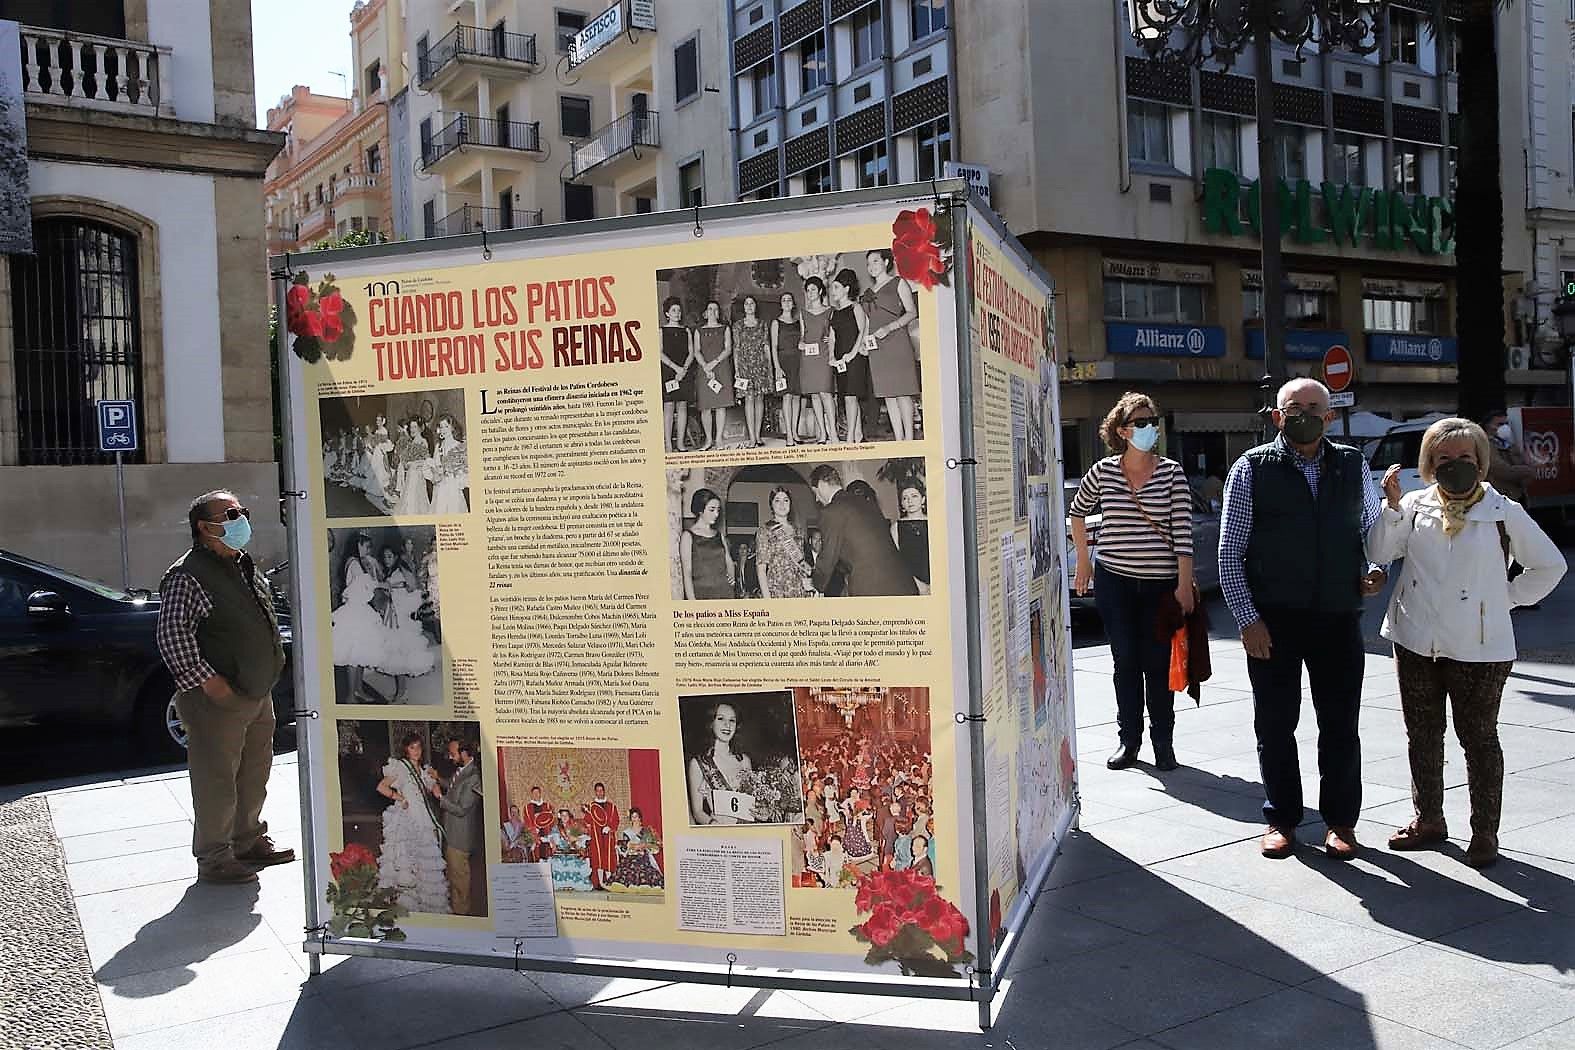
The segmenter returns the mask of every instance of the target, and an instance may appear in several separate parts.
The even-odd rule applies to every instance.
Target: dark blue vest
[[[1360,579],[1367,566],[1361,526],[1366,463],[1357,449],[1324,441],[1316,500],[1290,446],[1282,437],[1244,453],[1253,468],[1253,525],[1244,563],[1254,604],[1260,609],[1346,613],[1361,611]]]

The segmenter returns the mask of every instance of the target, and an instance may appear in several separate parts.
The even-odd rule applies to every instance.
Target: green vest
[[[1359,582],[1367,566],[1361,524],[1366,463],[1357,449],[1324,441],[1316,500],[1292,450],[1282,437],[1244,453],[1253,467],[1253,505],[1252,528],[1245,559],[1247,581],[1257,608],[1332,613],[1360,612],[1362,605]]]
[[[239,565],[202,546],[195,546],[167,569],[166,576],[182,572],[196,580],[212,603],[212,610],[196,629],[197,641],[203,659],[243,697],[258,699],[268,696],[283,669],[285,661],[274,609],[260,599],[246,576],[257,571],[249,556],[243,555]]]

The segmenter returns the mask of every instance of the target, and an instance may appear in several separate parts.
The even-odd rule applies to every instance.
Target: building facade
[[[126,398],[137,403],[140,448],[125,458],[132,585],[156,586],[160,573],[189,543],[186,501],[208,488],[231,487],[254,511],[258,553],[271,560],[283,556],[270,387],[262,180],[283,136],[256,130],[249,0],[141,0],[88,4],[0,3],[0,18],[20,20],[34,252],[0,260],[0,493],[0,542],[8,549],[120,584],[114,457],[98,452],[95,401]]]
[[[1094,430],[1111,403],[1127,388],[1153,392],[1167,413],[1169,449],[1194,473],[1222,467],[1257,440],[1264,371],[1256,225],[1257,128],[1251,52],[1233,68],[1177,72],[1146,61],[1133,41],[1123,6],[1115,0],[1070,0],[1065,5],[1001,4],[990,18],[959,23],[960,159],[993,169],[994,206],[1057,280],[1058,340],[1065,358],[1063,406],[1069,474],[1103,454]],[[1375,55],[1303,53],[1274,45],[1275,148],[1282,178],[1289,366],[1294,374],[1317,374],[1326,348],[1344,344],[1356,360],[1356,407],[1399,419],[1455,407],[1454,259],[1448,234],[1458,107],[1451,20],[1437,33],[1428,27],[1429,0],[1394,0]],[[1500,13],[1506,295],[1514,298],[1531,269],[1532,243],[1525,218],[1527,175],[1520,129],[1527,128],[1527,25],[1518,11]],[[1535,388],[1559,381],[1557,372],[1521,369],[1508,374],[1515,400]]]
[[[1528,180],[1527,217],[1532,239],[1531,267],[1521,294],[1516,301],[1516,319],[1519,329],[1518,346],[1511,351],[1511,368],[1540,369],[1563,366],[1569,356],[1553,320],[1552,309],[1560,296],[1575,293],[1575,140],[1575,54],[1575,38],[1566,19],[1575,9],[1549,0],[1528,0],[1510,12],[1522,22],[1528,42],[1527,106],[1524,134]]]

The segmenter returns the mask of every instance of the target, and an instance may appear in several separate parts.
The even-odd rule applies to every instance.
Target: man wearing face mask
[[[294,851],[275,847],[261,818],[271,764],[275,721],[271,693],[285,662],[268,583],[245,550],[252,537],[248,511],[230,491],[216,490],[195,498],[187,511],[194,546],[167,570],[162,583],[156,642],[178,690],[176,705],[187,735],[194,818],[193,850],[201,882],[244,883],[257,881],[255,867],[294,861]]]
[[[1525,504],[1527,483],[1536,477],[1536,468],[1527,463],[1523,449],[1517,444],[1505,410],[1498,409],[1481,419],[1481,426],[1491,441],[1492,455],[1485,481],[1493,486],[1498,492],[1520,504]]]
[[[1323,432],[1331,418],[1328,389],[1313,379],[1296,379],[1279,389],[1273,419],[1281,434],[1272,442],[1247,451],[1232,468],[1225,489],[1219,546],[1220,587],[1242,634],[1254,696],[1254,723],[1266,800],[1263,809],[1268,827],[1259,846],[1266,857],[1290,856],[1304,811],[1295,731],[1301,714],[1301,670],[1305,664],[1319,731],[1320,812],[1327,827],[1325,849],[1332,858],[1346,860],[1359,848],[1354,831],[1361,804],[1361,765],[1358,723],[1365,654],[1360,623],[1363,599],[1383,589],[1385,572],[1368,564],[1363,540],[1380,513],[1381,502],[1359,450],[1327,441]]]

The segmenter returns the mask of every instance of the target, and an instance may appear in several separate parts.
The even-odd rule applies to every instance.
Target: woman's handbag
[[[1207,665],[1207,648],[1205,644],[1195,660],[1190,636],[1198,627],[1206,639],[1206,618],[1201,595],[1194,580],[1192,584],[1192,612],[1184,614],[1174,593],[1168,592],[1160,596],[1155,629],[1162,637],[1169,636],[1170,658],[1168,669],[1168,688],[1173,692],[1189,692],[1197,703],[1201,703],[1200,692],[1196,684],[1210,676],[1211,669]],[[1168,532],[1162,530],[1143,505],[1137,495],[1133,493],[1133,504],[1174,555],[1175,546]]]

